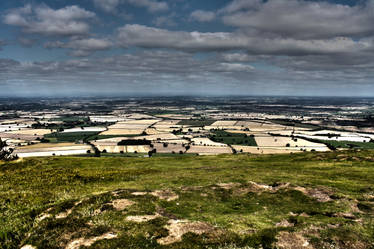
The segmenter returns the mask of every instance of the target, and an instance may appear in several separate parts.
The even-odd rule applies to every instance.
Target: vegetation
[[[217,142],[223,143],[231,145],[240,145],[253,146],[257,146],[257,144],[253,136],[248,136],[247,134],[243,133],[230,133],[223,130],[212,130],[213,133],[210,137],[211,140]]]
[[[182,120],[177,124],[180,125],[188,125],[198,127],[208,126],[214,123],[217,120],[205,119],[189,119],[191,120],[185,119],[187,120]]]
[[[0,160],[8,160],[6,161],[17,159],[17,156],[14,156],[12,155],[13,149],[10,149],[5,146],[7,146],[6,142],[2,141],[1,137],[0,140]]]
[[[73,157],[32,158],[11,162],[0,162],[0,248],[16,248],[28,244],[39,248],[65,248],[67,244],[80,238],[88,239],[110,233],[116,236],[110,239],[102,239],[92,243],[91,248],[274,248],[280,243],[298,243],[301,237],[309,241],[314,248],[370,248],[374,242],[374,224],[373,220],[374,202],[374,160],[372,151],[343,151],[326,153],[304,153],[289,155],[277,155],[255,156],[246,154],[192,157],[141,158],[109,157],[95,158]],[[165,245],[159,244],[170,232],[170,220],[187,220],[191,224],[179,241]],[[128,216],[153,215],[157,213],[156,217],[143,222],[129,221]],[[120,210],[112,203],[126,200],[130,204]],[[163,195],[149,194],[156,190],[164,190]]]
[[[374,149],[374,142],[361,142],[343,141],[339,141],[325,140],[321,140],[319,141],[325,144],[330,147],[339,148],[360,149]]]
[[[140,134],[131,134],[115,135],[101,135],[95,134],[87,138],[87,141],[92,141],[94,140],[105,139],[119,137],[134,137],[142,135]]]
[[[98,132],[93,132],[83,131],[81,132],[67,132],[65,133],[61,132],[57,132],[49,134],[47,134],[43,137],[51,142],[71,142],[88,141],[87,139],[98,134]]]
[[[132,146],[130,145],[151,145],[151,141],[143,139],[125,139],[127,140],[123,140],[119,142],[118,141],[118,145],[126,146],[128,145]]]

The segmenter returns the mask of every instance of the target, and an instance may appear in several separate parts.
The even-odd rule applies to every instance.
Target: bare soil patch
[[[180,197],[172,191],[170,190],[157,190],[151,193],[151,195],[152,195],[159,198],[163,200],[170,201],[176,200]]]
[[[314,198],[319,202],[327,202],[333,200],[329,197],[334,193],[332,191],[325,188],[317,188],[309,189],[302,187],[295,187],[294,189],[301,192],[310,197]]]
[[[74,240],[68,243],[65,249],[78,249],[82,246],[88,247],[95,243],[97,241],[103,240],[106,239],[113,239],[117,237],[117,234],[110,232],[108,233],[106,233],[100,236],[89,238],[90,239],[81,238]]]
[[[111,202],[113,203],[111,203],[115,210],[116,209],[118,211],[122,211],[128,207],[134,205],[135,203],[136,202],[126,199],[118,199],[113,201]]]
[[[126,217],[126,220],[129,221],[141,223],[142,222],[146,222],[157,218],[161,216],[160,214],[154,214],[156,215],[151,215],[135,216],[130,216]]]
[[[181,241],[184,234],[191,232],[199,235],[213,231],[214,228],[210,225],[206,223],[202,222],[190,222],[186,220],[169,220],[168,224],[164,227],[169,231],[169,235],[166,237],[158,239],[157,242],[162,245],[166,245]]]
[[[277,237],[277,239],[276,248],[283,249],[311,249],[315,248],[308,242],[308,240],[303,237],[302,234],[298,233],[282,232],[281,231]]]

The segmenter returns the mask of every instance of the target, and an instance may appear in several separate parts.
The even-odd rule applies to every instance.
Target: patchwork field
[[[116,135],[139,134],[139,135],[143,133],[147,128],[153,124],[154,124],[160,120],[152,119],[147,119],[145,120],[129,120],[117,122],[116,124],[109,126],[107,131],[100,133],[100,135]]]
[[[15,153],[21,158],[31,157],[50,156],[72,155],[83,154],[87,153],[88,150],[92,150],[91,146],[87,145],[78,144],[70,143],[59,143],[51,144],[41,143],[43,144],[38,144],[27,146],[20,147],[16,149]]]
[[[231,155],[188,157],[146,158],[107,157],[103,158],[63,157],[25,159],[6,163],[0,161],[0,180],[1,184],[0,201],[0,248],[140,248],[224,248],[228,249],[243,248],[315,249],[324,248],[356,249],[374,248],[374,162],[373,151],[343,151],[345,152],[309,153],[265,156]]]

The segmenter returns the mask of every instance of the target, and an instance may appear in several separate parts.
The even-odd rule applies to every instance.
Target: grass
[[[51,142],[74,142],[83,141],[89,138],[98,134],[98,132],[88,132],[81,131],[83,132],[67,132],[65,133],[59,132],[48,134],[47,133],[44,137],[50,141]]]
[[[223,130],[214,130],[212,136],[211,134],[210,139],[216,142],[218,142],[233,145],[238,145],[253,146],[257,146],[257,144],[254,138],[243,133],[230,133]]]
[[[0,248],[17,248],[29,243],[39,248],[64,248],[68,242],[81,237],[90,238],[112,231],[118,235],[116,239],[96,241],[90,248],[274,248],[280,232],[298,233],[307,238],[315,248],[370,248],[374,242],[374,225],[373,221],[374,203],[374,151],[347,151],[324,153],[304,153],[288,155],[266,155],[256,156],[247,154],[191,157],[164,157],[142,158],[110,157],[93,158],[83,157],[60,157],[32,158],[11,162],[0,162]],[[165,227],[169,219],[185,219],[210,224],[213,230],[204,234],[186,233],[180,241],[163,247],[156,240],[168,236],[168,231]],[[332,199],[327,202],[320,202],[315,198],[293,188],[298,186],[314,189],[328,189]],[[161,189],[172,191],[180,197],[169,202],[151,195],[137,196],[131,194],[135,191],[152,191]],[[142,223],[126,221],[127,215],[150,215],[156,212],[163,214],[159,218]],[[257,191],[251,182],[276,186],[280,183],[289,183],[290,187],[272,191]],[[122,211],[115,210],[110,204],[114,199],[131,199],[135,204]],[[54,215],[72,208],[72,213],[65,218],[55,219]],[[278,227],[274,225],[284,219],[295,225],[291,227]],[[37,217],[44,213],[50,213],[50,217],[38,222]],[[218,183],[236,183],[227,188],[219,187]],[[351,213],[355,218],[343,218],[339,213]],[[356,205],[360,212],[351,208]]]

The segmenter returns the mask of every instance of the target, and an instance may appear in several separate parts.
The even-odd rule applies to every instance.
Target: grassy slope
[[[347,151],[330,153],[308,153],[289,155],[264,156],[230,155],[195,157],[145,158],[90,158],[64,157],[27,159],[18,162],[0,163],[0,248],[18,248],[19,244],[32,244],[41,248],[63,248],[70,239],[82,236],[89,237],[102,234],[107,231],[116,231],[119,235],[118,239],[100,241],[94,244],[92,248],[160,248],[155,239],[168,235],[167,231],[163,227],[170,217],[207,222],[221,231],[219,236],[200,236],[190,233],[184,236],[182,243],[175,243],[164,248],[229,248],[249,246],[254,247],[272,248],[277,234],[282,230],[293,232],[303,232],[316,248],[330,248],[332,244],[340,248],[367,248],[374,243],[373,207],[374,175],[373,151],[355,152]],[[241,193],[241,189],[249,187],[249,181],[266,184],[282,183],[313,188],[323,186],[332,190],[334,200],[323,203],[292,189],[259,193],[252,191]],[[169,189],[180,195],[178,200],[168,202],[149,195],[135,197],[130,194],[135,190],[152,191],[158,189]],[[124,198],[131,199],[137,203],[125,212],[119,212],[110,208],[96,216],[91,215],[94,210],[107,207],[107,203],[116,198]],[[73,202],[83,200],[67,218],[59,220],[51,218],[36,223],[36,217],[51,207],[50,214],[56,214],[73,206]],[[149,222],[137,224],[125,221],[126,215],[153,214],[156,210],[164,212],[165,216]],[[353,212],[355,219],[338,217],[333,214],[352,212],[351,207],[353,203],[357,203],[362,212]],[[229,189],[218,188],[215,184],[229,182],[241,183],[240,187]],[[274,224],[286,219],[296,225],[290,228],[276,228]],[[112,191],[118,189],[128,189],[117,196]],[[318,227],[317,232],[309,232],[312,226]],[[303,217],[301,213],[305,213],[310,217]]]

